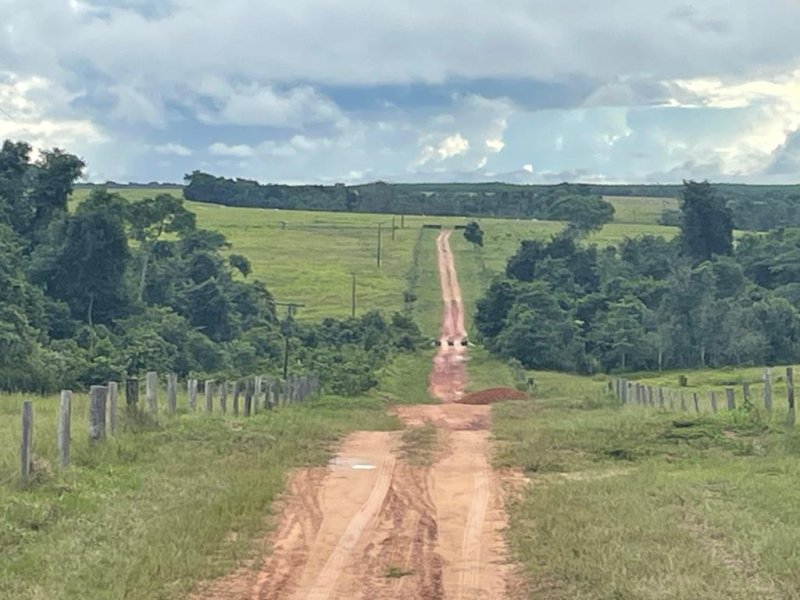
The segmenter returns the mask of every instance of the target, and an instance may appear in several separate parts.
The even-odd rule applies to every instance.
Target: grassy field
[[[679,200],[675,198],[669,198],[634,196],[604,196],[603,198],[615,207],[615,221],[619,223],[638,224],[658,224],[660,218],[665,210],[679,210]]]
[[[401,217],[395,217],[396,230],[392,240],[392,215],[251,209],[187,202],[187,206],[197,214],[199,226],[222,232],[232,244],[231,252],[245,255],[253,265],[253,278],[263,280],[278,300],[305,303],[297,317],[304,320],[316,320],[326,317],[347,317],[351,312],[352,273],[356,274],[357,314],[373,309],[395,311],[404,309],[403,292],[409,288],[408,276],[414,263],[415,249],[424,249],[423,255],[433,258],[428,252],[434,248],[435,230],[420,231],[423,224],[434,223],[449,227],[466,224],[468,218],[407,216],[403,220],[405,228],[400,229]],[[492,274],[502,272],[508,259],[524,239],[547,239],[564,228],[562,222],[492,219],[479,219],[485,234],[485,248],[480,252],[479,273],[465,264],[462,286],[470,284],[476,275],[481,285],[486,285]],[[601,245],[616,244],[626,238],[646,234],[674,236],[676,229],[650,224],[631,224],[611,223],[589,239]],[[438,289],[425,297],[426,292],[418,288],[423,330],[438,329],[438,312],[429,310],[434,302],[438,303]],[[180,188],[159,190],[128,188],[117,191],[125,197],[134,200],[160,193],[181,194]],[[452,239],[461,257],[472,251],[458,232]],[[381,227],[381,268],[377,266],[378,223]],[[87,189],[78,189],[73,196],[73,202],[79,202],[89,194]],[[420,265],[421,270],[431,265]]]
[[[537,400],[532,403],[507,403],[494,407],[494,430],[498,445],[497,465],[522,469],[531,480],[510,507],[510,536],[515,556],[520,560],[531,580],[530,596],[539,599],[731,599],[800,598],[800,505],[797,501],[796,481],[800,474],[800,433],[786,428],[780,415],[771,420],[758,413],[736,412],[697,416],[643,408],[621,409],[612,405],[601,381],[555,373],[533,373],[537,383]]]
[[[119,598],[148,599],[183,597],[196,581],[225,573],[243,556],[252,554],[251,540],[266,528],[271,503],[283,488],[287,471],[300,465],[324,464],[335,441],[352,430],[394,429],[397,425],[381,400],[328,398],[305,405],[279,409],[246,420],[194,414],[161,419],[161,426],[138,434],[125,433],[90,450],[86,437],[86,397],[77,396],[73,414],[73,466],[63,474],[56,467],[56,398],[35,398],[36,483],[22,488],[17,478],[20,397],[4,396],[0,401],[0,597],[18,600],[98,599]]]

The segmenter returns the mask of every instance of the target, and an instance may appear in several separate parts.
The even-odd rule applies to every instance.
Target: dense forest
[[[412,320],[404,315],[383,316],[374,312],[359,318],[308,325],[278,315],[272,295],[261,282],[249,280],[250,266],[245,257],[228,252],[228,241],[219,233],[200,229],[181,199],[163,193],[133,203],[101,188],[73,210],[67,210],[70,194],[85,165],[79,158],[59,150],[46,151],[34,162],[29,144],[6,141],[0,150],[0,388],[7,390],[50,390],[105,381],[151,369],[196,375],[227,376],[279,373],[287,346],[291,349],[290,369],[317,372],[330,392],[354,393],[374,386],[376,370],[387,362],[392,352],[412,350],[419,342],[420,334]]]
[[[679,237],[671,241],[651,236],[628,239],[618,247],[583,244],[575,231],[565,231],[547,242],[523,241],[517,253],[508,260],[505,276],[495,280],[478,305],[476,324],[483,342],[493,351],[505,357],[518,359],[526,367],[587,372],[734,365],[753,365],[797,362],[800,358],[800,232],[781,229],[762,235],[746,235],[733,247],[733,213],[710,183],[687,182],[683,187]]]
[[[197,171],[186,176],[185,197],[190,200],[236,206],[304,210],[449,216],[475,216],[521,218],[568,221],[583,229],[595,229],[613,220],[614,207],[584,186],[563,185],[543,187],[508,186],[503,189],[482,191],[439,189],[429,192],[406,186],[377,182],[372,184],[349,187],[343,185],[319,186],[263,185],[251,180],[221,178]]]

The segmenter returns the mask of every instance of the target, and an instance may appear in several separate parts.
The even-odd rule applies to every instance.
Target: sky
[[[38,148],[61,147],[85,158],[88,181],[178,181],[195,169],[219,175],[285,183],[484,181],[555,183],[563,181],[672,183],[687,179],[763,183],[800,183],[800,0],[701,0],[690,2],[670,0],[406,0],[400,3],[365,0],[0,0],[0,139],[26,140]]]

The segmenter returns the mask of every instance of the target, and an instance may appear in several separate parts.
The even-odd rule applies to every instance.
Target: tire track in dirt
[[[317,576],[315,582],[305,595],[308,600],[328,600],[333,591],[342,569],[346,564],[363,533],[375,528],[375,521],[378,517],[390,488],[396,459],[390,456],[383,463],[368,499],[351,521],[322,569]]]

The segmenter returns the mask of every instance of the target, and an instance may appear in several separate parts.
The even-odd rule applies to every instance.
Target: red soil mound
[[[483,405],[506,400],[525,400],[531,397],[527,394],[512,388],[493,388],[466,395],[457,402],[461,404],[478,405]]]

